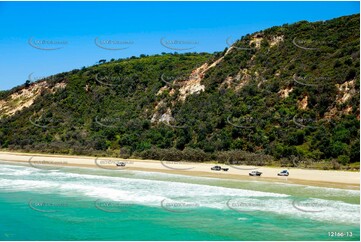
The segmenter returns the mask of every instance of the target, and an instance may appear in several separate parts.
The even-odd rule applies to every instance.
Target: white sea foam
[[[59,183],[50,181],[36,181],[32,180],[16,179],[0,179],[0,189],[10,191],[36,191],[36,192],[40,191],[47,192],[43,189],[53,189],[59,186]]]
[[[0,167],[0,175],[6,175],[19,176],[23,176],[31,174],[31,173],[36,171],[36,169],[29,167],[19,166],[15,166],[5,165],[1,164]],[[22,168],[19,168],[20,167]]]
[[[316,193],[320,191],[318,190],[322,190],[322,192],[328,195],[334,196],[332,195],[339,196],[339,195],[346,196],[350,195],[355,196],[360,196],[360,190],[352,190],[336,188],[329,188],[309,186],[305,186],[305,189],[310,191],[314,191]]]
[[[243,213],[257,213],[262,212],[276,214],[282,216],[292,216],[330,222],[352,224],[359,224],[359,218],[360,206],[356,204],[351,204],[340,201],[310,198],[302,200],[286,194],[271,192],[264,192],[242,189],[230,188],[196,184],[145,179],[144,176],[136,176],[131,178],[84,174],[80,174],[60,171],[49,171],[37,169],[31,167],[4,165],[0,165],[0,189],[7,191],[26,191],[38,193],[56,193],[63,196],[84,197],[95,200],[99,199],[104,200],[119,201],[149,206],[160,206],[163,200],[195,203],[200,207],[233,211],[238,216]],[[339,189],[304,187],[302,188],[319,192],[343,194],[351,196],[358,196],[360,191],[351,191]]]

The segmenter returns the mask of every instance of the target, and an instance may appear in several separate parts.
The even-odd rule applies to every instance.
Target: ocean
[[[254,179],[240,181],[223,179],[195,177],[151,172],[66,167],[62,168],[57,167],[41,169],[24,164],[15,164],[2,161],[0,165],[0,240],[158,240],[212,240],[217,241],[252,240],[330,240],[334,241],[343,240],[360,241],[360,191],[273,182],[258,181]]]

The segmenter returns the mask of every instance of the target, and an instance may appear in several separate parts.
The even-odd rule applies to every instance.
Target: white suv
[[[279,171],[278,176],[289,176],[289,174],[288,170],[284,170],[280,172]]]

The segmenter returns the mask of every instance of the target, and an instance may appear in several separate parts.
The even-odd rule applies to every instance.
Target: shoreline
[[[216,164],[229,169],[228,171],[213,171],[210,169],[216,163],[206,163],[184,162],[131,159],[126,159],[107,157],[102,157],[80,156],[43,154],[12,152],[6,152],[0,151],[0,161],[15,163],[25,163],[36,168],[43,168],[47,166],[60,167],[74,167],[95,168],[113,170],[129,170],[149,172],[155,172],[202,177],[250,181],[278,182],[288,184],[295,184],[336,188],[360,190],[360,172],[348,171],[322,170],[317,170],[294,168],[284,168],[268,167],[264,166],[260,167],[243,165],[237,166],[220,164]],[[261,177],[252,177],[247,174],[252,170],[258,170],[263,173]],[[285,177],[277,176],[277,173],[285,169],[289,170],[291,176]],[[114,164],[118,161],[123,161],[127,165],[124,167],[118,167]]]

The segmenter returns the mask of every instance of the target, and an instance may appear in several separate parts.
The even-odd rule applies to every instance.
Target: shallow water
[[[0,240],[7,240],[356,240],[360,239],[360,191],[268,182],[226,180],[213,178],[202,178],[178,175],[124,170],[120,171],[80,168],[65,168],[39,169],[28,166],[1,162],[0,167]]]

